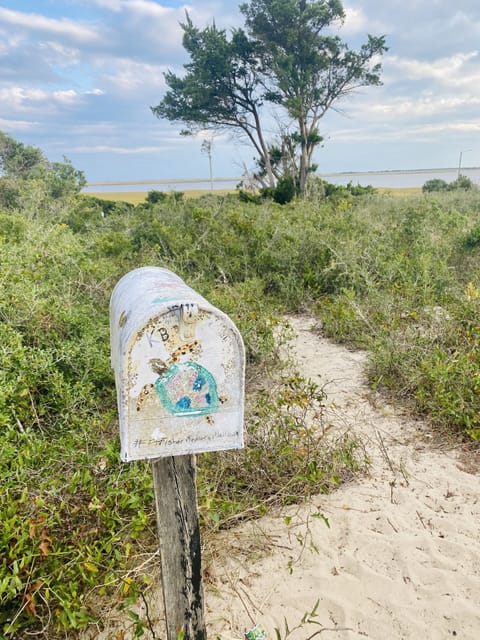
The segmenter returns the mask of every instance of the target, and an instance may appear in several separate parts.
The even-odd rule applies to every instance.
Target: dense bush
[[[431,179],[425,182],[422,188],[422,192],[434,192],[462,190],[467,191],[474,189],[476,186],[471,179],[463,175],[459,175],[456,180],[449,183],[441,179],[435,178],[436,179]]]
[[[113,285],[125,272],[147,264],[169,266],[234,319],[246,342],[249,379],[260,368],[262,375],[278,362],[273,336],[277,315],[287,305],[292,308],[320,286],[307,264],[318,252],[312,237],[317,226],[313,217],[308,230],[289,228],[284,209],[277,204],[239,205],[237,198],[206,197],[197,201],[182,202],[181,196],[154,198],[138,207],[88,196],[65,197],[72,173],[63,170],[54,174],[60,182],[52,191],[38,178],[8,178],[15,187],[15,205],[0,213],[1,274],[0,305],[0,471],[3,489],[0,499],[0,636],[21,638],[31,633],[50,639],[86,625],[95,614],[98,601],[112,593],[124,607],[148,585],[148,572],[135,570],[139,554],[152,554],[157,545],[149,464],[120,464],[115,392],[109,359],[108,304]],[[251,447],[219,462],[205,456],[198,482],[203,527],[220,527],[235,521],[247,507],[250,514],[263,513],[266,503],[288,502],[334,486],[359,465],[353,442],[323,443],[321,434],[312,434],[308,461],[300,444],[306,433],[301,415],[307,398],[312,407],[324,396],[296,376],[280,384],[293,389],[288,404],[270,404],[250,398]],[[242,487],[242,478],[261,453],[270,449],[282,452],[282,460],[272,457],[269,464],[276,472],[276,484],[268,498],[269,482],[250,483],[248,493]],[[329,254],[320,248],[317,264],[328,263]],[[258,421],[260,412],[273,426],[266,431]],[[287,495],[278,491],[283,479],[291,487]],[[231,478],[236,468],[239,474],[234,493]]]
[[[19,208],[25,210],[25,200],[34,200],[32,206],[36,205],[39,212],[46,204],[51,205],[52,201],[71,196],[78,193],[86,183],[83,172],[75,169],[66,157],[63,162],[49,162],[40,149],[18,142],[6,134],[0,131],[0,207],[9,210]]]
[[[372,384],[395,394],[437,425],[473,440],[480,438],[480,396],[479,392],[480,314],[480,194],[475,190],[399,199],[368,193],[364,197],[340,190],[281,205],[272,201],[240,202],[236,195],[188,200],[155,197],[136,207],[80,195],[74,200],[42,191],[45,204],[32,215],[34,179],[15,183],[20,197],[15,208],[0,212],[1,275],[0,302],[0,468],[3,490],[0,499],[0,636],[8,638],[33,633],[54,639],[57,628],[70,635],[94,616],[96,602],[113,591],[125,607],[148,583],[148,571],[137,572],[138,556],[156,548],[150,469],[145,463],[119,463],[114,384],[109,364],[108,301],[115,282],[128,270],[143,265],[168,266],[230,316],[239,327],[246,343],[249,380],[278,361],[273,335],[280,313],[313,308],[322,319],[324,330],[337,339],[369,347],[371,354],[369,373]],[[310,492],[328,490],[360,464],[351,440],[326,445],[316,430],[305,429],[304,407],[312,408],[321,428],[323,392],[287,371],[283,382],[251,399],[248,420],[249,447],[245,451],[200,457],[199,495],[203,527],[217,527],[234,522],[243,513],[262,514],[271,489],[277,501],[290,502]],[[261,458],[265,474],[255,473]]]

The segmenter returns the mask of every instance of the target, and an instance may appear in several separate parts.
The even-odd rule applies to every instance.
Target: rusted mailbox
[[[180,277],[165,268],[145,267],[130,272],[118,282],[111,296],[110,310],[112,366],[115,370],[121,438],[121,456],[124,461],[198,453],[243,447],[244,348],[240,334],[230,319],[187,285]]]

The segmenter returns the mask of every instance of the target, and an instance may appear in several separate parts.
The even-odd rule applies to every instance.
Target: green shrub
[[[422,188],[422,192],[433,192],[452,191],[461,190],[468,191],[474,189],[475,186],[471,179],[463,175],[459,175],[456,180],[449,183],[441,179],[435,178],[436,179],[431,179],[425,182]]]
[[[448,190],[448,184],[445,180],[436,178],[426,181],[422,187],[422,192],[433,192],[444,191]]]
[[[151,190],[153,191],[149,191],[146,197],[146,202],[149,204],[155,204],[159,202],[165,202],[166,199],[167,201],[168,196],[169,195],[164,192],[156,190]]]
[[[475,188],[475,186],[472,180],[466,176],[460,174],[457,179],[448,185],[448,190],[454,191],[457,190],[462,190],[467,191],[471,190]]]
[[[275,202],[282,205],[292,201],[297,193],[297,189],[293,177],[289,176],[284,176],[279,179],[275,188],[272,195]]]
[[[462,243],[464,248],[469,249],[476,247],[480,244],[480,223],[477,223],[474,227],[467,232],[464,237]]]

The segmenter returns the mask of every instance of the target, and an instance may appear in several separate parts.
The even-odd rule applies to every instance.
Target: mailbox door
[[[197,309],[194,322],[185,331],[178,308],[172,310],[151,319],[140,333],[132,340],[127,354],[128,432],[125,442],[124,458],[132,459],[179,455],[243,447],[243,346],[235,329],[226,318],[208,310]]]

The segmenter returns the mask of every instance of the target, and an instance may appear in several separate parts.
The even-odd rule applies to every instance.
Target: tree
[[[151,109],[156,116],[185,124],[188,128],[181,133],[189,133],[206,128],[211,128],[218,131],[226,130],[239,133],[247,138],[265,164],[269,186],[275,185],[275,177],[271,168],[268,147],[262,128],[260,117],[260,109],[262,105],[262,75],[258,43],[248,38],[242,29],[234,29],[229,40],[225,30],[219,30],[214,23],[202,30],[194,26],[187,12],[186,22],[181,24],[183,31],[183,45],[190,57],[190,62],[184,66],[187,73],[181,78],[169,71],[165,75],[166,84],[170,89],[159,104]]]
[[[74,168],[69,160],[64,157],[63,162],[50,162],[40,149],[17,141],[0,130],[0,205],[6,208],[16,208],[22,193],[34,184],[41,188],[40,190],[45,196],[57,199],[78,193],[86,183],[83,172]]]
[[[25,146],[0,130],[0,174],[16,178],[23,178],[32,177],[47,162],[41,150],[32,146]]]
[[[214,23],[202,30],[194,26],[188,14],[183,29],[183,45],[190,57],[190,62],[184,65],[185,73],[181,78],[170,71],[164,75],[169,89],[160,103],[151,109],[156,116],[186,125],[189,133],[206,128],[236,132],[248,139],[258,154],[258,179],[272,188],[280,176],[292,176],[299,191],[304,193],[308,174],[314,167],[312,160],[314,151],[322,141],[318,128],[320,119],[341,99],[360,87],[380,84],[380,57],[386,51],[385,38],[370,36],[358,51],[352,51],[344,41],[330,33],[332,26],[343,22],[345,15],[340,0],[252,0],[239,6],[245,18],[245,29],[233,29],[229,38],[225,30],[218,30]],[[267,107],[275,108],[278,131],[275,139],[267,140],[264,132],[269,116]]]

